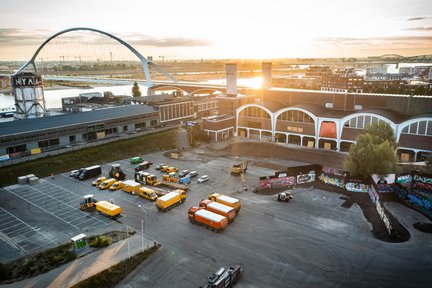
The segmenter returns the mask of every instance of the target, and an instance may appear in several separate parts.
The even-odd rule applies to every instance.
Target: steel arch
[[[60,31],[51,36],[47,39],[41,44],[33,55],[31,59],[17,70],[17,71],[14,75],[19,73],[29,65],[32,65],[36,73],[37,70],[34,62],[38,55],[45,45],[55,38],[63,34],[75,31],[79,31],[83,30],[86,31],[90,31],[105,35],[106,36],[113,39],[123,45],[131,51],[141,62],[143,67],[147,82],[151,83],[151,79],[148,67],[149,65],[153,67],[173,81],[176,82],[175,78],[166,72],[160,67],[147,59],[143,56],[133,47],[129,44],[123,40],[107,32],[100,30],[92,28],[86,27],[74,27],[76,28],[71,28]]]

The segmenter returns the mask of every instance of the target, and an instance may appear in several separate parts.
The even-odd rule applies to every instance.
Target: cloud
[[[47,38],[49,37],[50,33],[46,30],[34,30],[30,31],[13,28],[0,28],[0,46],[32,46],[40,44]]]
[[[415,27],[407,28],[404,30],[413,31],[432,31],[432,26],[428,26],[430,27]]]
[[[128,34],[130,35],[125,35],[121,37],[125,41],[132,45],[144,46],[163,47],[187,47],[202,46],[206,46],[210,44],[209,42],[203,39],[190,38],[180,37],[164,37],[158,38],[145,35],[137,34]]]
[[[409,18],[405,21],[415,21],[424,20],[429,18],[431,17],[412,17],[410,18]]]
[[[114,35],[118,37],[132,45],[142,46],[165,47],[188,47],[205,46],[209,45],[209,42],[203,39],[190,38],[184,37],[157,37],[159,38],[141,34],[127,34],[121,35],[121,33],[115,33]],[[34,46],[42,44],[46,39],[56,32],[45,30],[25,30],[13,28],[0,28],[0,46]],[[66,33],[56,38],[56,43],[66,43],[77,40],[77,33],[90,33],[96,37],[82,37],[87,44],[101,45],[105,45],[107,41],[100,41],[100,37],[105,37],[97,33],[86,31],[76,31],[72,32]]]

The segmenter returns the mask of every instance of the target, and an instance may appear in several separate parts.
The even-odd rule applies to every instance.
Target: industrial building
[[[159,112],[156,108],[145,105],[130,105],[112,108],[102,109],[89,112],[73,113],[64,115],[27,119],[0,123],[0,156],[3,161],[10,158],[39,153],[71,145],[77,145],[94,141],[120,136],[123,134],[133,133],[137,131],[141,131],[159,124]]]

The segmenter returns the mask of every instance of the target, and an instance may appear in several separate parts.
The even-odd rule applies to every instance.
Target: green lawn
[[[53,174],[63,173],[71,170],[105,163],[149,153],[155,151],[167,150],[175,148],[175,138],[176,130],[167,130],[169,131],[158,132],[126,140],[121,140],[98,146],[86,148],[79,150],[54,156],[51,156],[10,166],[0,168],[0,186],[7,186],[17,183],[17,177],[30,174],[34,174],[38,177],[45,177]]]

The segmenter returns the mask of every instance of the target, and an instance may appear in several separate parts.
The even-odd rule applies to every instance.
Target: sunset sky
[[[79,27],[91,27],[111,33],[127,41],[144,55],[164,55],[166,59],[253,58],[267,59],[271,58],[320,57],[350,57],[377,56],[385,54],[399,54],[405,56],[432,54],[432,0],[394,0],[390,1],[376,0],[304,0],[300,1],[282,0],[239,0],[200,1],[190,0],[80,0],[69,1],[40,0],[36,1],[24,0],[0,0],[0,60],[27,60],[47,37],[66,28]]]

